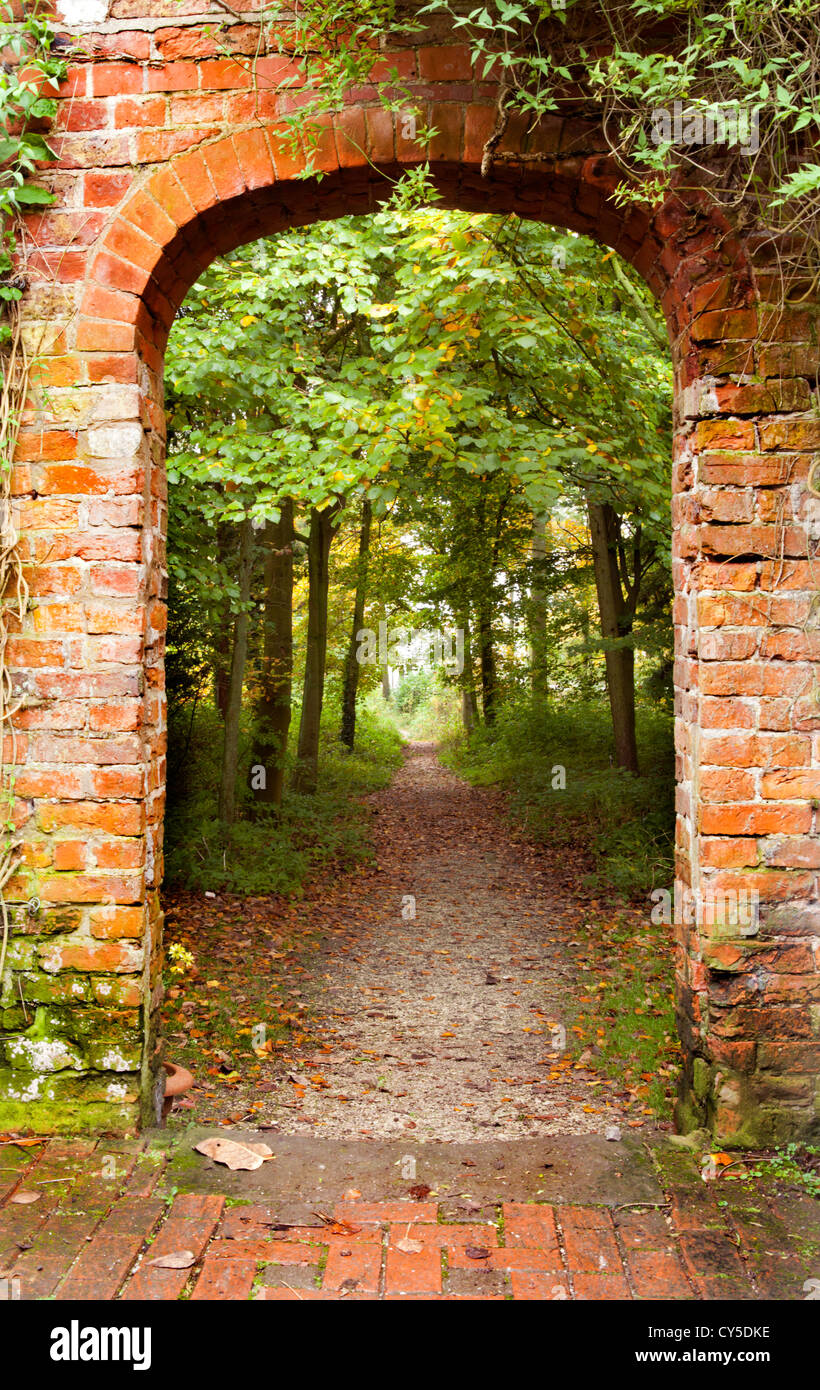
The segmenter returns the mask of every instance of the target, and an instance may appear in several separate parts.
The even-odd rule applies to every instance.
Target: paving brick
[[[558,1247],[558,1238],[553,1207],[542,1205],[505,1203],[502,1208],[504,1223],[504,1240],[506,1246],[533,1246],[552,1249]]]
[[[629,1300],[632,1296],[625,1277],[619,1273],[606,1274],[578,1273],[572,1275],[575,1297],[579,1300],[600,1301]]]
[[[136,1198],[143,1197],[150,1197],[155,1190],[164,1170],[164,1159],[151,1153],[137,1156],[134,1166],[125,1183],[124,1192],[128,1195]]]
[[[694,1276],[711,1275],[743,1275],[743,1268],[736,1247],[725,1235],[715,1231],[688,1231],[681,1235],[679,1244],[683,1263],[689,1273]]]
[[[559,1223],[563,1230],[612,1230],[612,1217],[609,1209],[589,1206],[562,1206],[554,1210]]]
[[[634,1249],[627,1253],[627,1265],[637,1297],[647,1299],[684,1299],[692,1297],[692,1290],[678,1256],[664,1251],[646,1251]]]
[[[410,1240],[439,1249],[458,1250],[467,1246],[492,1248],[498,1246],[498,1236],[496,1228],[491,1225],[459,1224],[447,1223],[410,1225],[406,1223],[394,1224],[390,1226],[389,1241],[391,1247],[401,1240]]]
[[[191,1269],[175,1270],[154,1266],[149,1261],[164,1255],[190,1250],[197,1260],[202,1254],[217,1224],[224,1205],[224,1197],[216,1196],[180,1195],[175,1198],[169,1214],[156,1239],[146,1252],[139,1267],[129,1281],[122,1295],[125,1300],[163,1300],[177,1298],[184,1290],[191,1276]]]
[[[321,1287],[327,1290],[339,1290],[344,1288],[366,1292],[378,1292],[379,1286],[382,1253],[380,1247],[374,1245],[357,1247],[346,1247],[341,1242],[329,1250]]]
[[[385,1287],[386,1293],[440,1293],[442,1286],[441,1259],[439,1249],[428,1247],[417,1253],[405,1253],[393,1247],[388,1249],[386,1260]]]
[[[403,1201],[381,1203],[358,1201],[341,1201],[334,1206],[334,1219],[359,1224],[384,1224],[396,1222],[433,1223],[437,1221],[438,1209],[435,1203]]]
[[[566,1274],[558,1272],[547,1273],[515,1270],[510,1274],[510,1283],[515,1300],[534,1300],[565,1301],[571,1298],[569,1283]]]
[[[13,1267],[14,1277],[21,1280],[21,1297],[25,1300],[44,1299],[52,1296],[61,1280],[68,1272],[84,1244],[94,1231],[97,1224],[97,1218],[93,1216],[54,1214],[41,1226],[30,1248],[22,1252]]]
[[[671,1248],[673,1235],[669,1224],[661,1211],[636,1211],[624,1210],[617,1213],[614,1217],[615,1226],[618,1236],[625,1248],[654,1250]]]
[[[529,1270],[534,1271],[563,1270],[563,1262],[559,1250],[547,1250],[530,1247],[506,1247],[497,1249],[490,1249],[486,1258],[480,1260],[470,1257],[464,1249],[453,1249],[448,1256],[450,1268],[481,1268],[497,1270]]]
[[[252,1261],[244,1260],[216,1259],[206,1256],[201,1272],[191,1295],[191,1300],[244,1300],[250,1297],[256,1273],[256,1264]]]
[[[273,1234],[275,1225],[280,1221],[275,1209],[271,1206],[256,1204],[226,1207],[219,1225],[219,1235],[223,1237],[248,1236],[262,1237]],[[316,1223],[316,1229],[319,1229],[320,1223]]]
[[[714,1195],[705,1183],[698,1187],[670,1188],[671,1204],[670,1214],[673,1227],[678,1231],[689,1230],[702,1230],[708,1228],[723,1229],[727,1221],[722,1211],[717,1207]]]
[[[762,1298],[779,1301],[789,1301],[806,1298],[816,1287],[816,1281],[820,1280],[820,1259],[801,1259],[795,1255],[782,1253],[769,1253],[752,1257],[750,1263],[752,1276]]]
[[[571,1229],[563,1231],[564,1245],[568,1266],[571,1271],[598,1273],[621,1271],[622,1266],[621,1257],[614,1234],[611,1230],[588,1228]]]
[[[316,1289],[321,1281],[316,1265],[295,1265],[284,1267],[278,1264],[265,1266],[258,1271],[259,1287],[279,1287],[286,1286],[290,1288],[305,1289]]]
[[[116,1206],[108,1217],[97,1229],[93,1241],[82,1249],[73,1267],[55,1295],[58,1300],[94,1301],[114,1298],[131,1270],[144,1243],[150,1235],[165,1209],[165,1204],[155,1199],[126,1198]]]
[[[791,1243],[791,1239],[784,1223],[766,1208],[756,1208],[748,1210],[730,1207],[730,1221],[746,1257],[757,1253],[788,1250]]]
[[[0,1211],[0,1275],[12,1268],[19,1257],[22,1249],[31,1245],[40,1229],[56,1206],[57,1196],[44,1194],[38,1202],[27,1205],[8,1205]]]
[[[702,1301],[757,1301],[758,1297],[748,1280],[743,1277],[727,1275],[716,1275],[693,1279],[697,1295]]]
[[[71,1186],[62,1199],[60,1204],[61,1210],[70,1212],[96,1214],[100,1218],[105,1214],[119,1195],[122,1183],[120,1179],[105,1181],[91,1174],[82,1174]],[[132,1165],[130,1161],[121,1165],[129,1170]]]
[[[318,1243],[309,1245],[297,1242],[279,1241],[272,1239],[239,1238],[230,1240],[214,1239],[210,1245],[209,1254],[212,1258],[238,1259],[249,1260],[262,1263],[295,1264],[316,1264],[320,1261],[322,1248]]]
[[[511,1291],[505,1272],[485,1269],[471,1269],[449,1268],[446,1286],[448,1296],[484,1298],[491,1297],[504,1297]]]
[[[786,1196],[778,1194],[769,1197],[767,1205],[774,1214],[784,1225],[792,1238],[798,1238],[802,1241],[811,1240],[820,1246],[820,1203],[816,1199],[801,1195]]]
[[[322,1289],[295,1289],[283,1285],[278,1287],[269,1287],[261,1289],[256,1297],[265,1301],[368,1301],[377,1299],[378,1295],[365,1293],[360,1291],[326,1291]]]

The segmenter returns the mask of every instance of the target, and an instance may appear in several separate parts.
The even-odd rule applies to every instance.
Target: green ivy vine
[[[5,655],[11,631],[20,629],[27,606],[28,592],[18,548],[18,537],[11,508],[11,475],[22,412],[28,392],[30,366],[17,307],[26,287],[20,217],[24,212],[53,203],[54,195],[38,181],[39,169],[56,158],[41,130],[49,128],[57,112],[57,84],[66,74],[66,61],[51,17],[39,0],[17,17],[10,3],[0,6],[0,47],[4,60],[0,69],[0,360],[2,364],[2,387],[0,391],[0,666],[0,980],[2,984],[9,933],[8,909],[3,890],[19,864],[20,846],[14,823],[14,789],[15,737],[13,718],[20,704],[15,699]],[[11,757],[7,759],[3,745],[10,737]]]

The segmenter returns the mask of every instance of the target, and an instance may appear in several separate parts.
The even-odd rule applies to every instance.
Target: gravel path
[[[582,945],[583,917],[567,903],[566,889],[549,878],[501,817],[497,793],[468,785],[439,764],[432,744],[410,743],[405,762],[388,789],[372,797],[378,865],[331,889],[333,902],[322,904],[325,924],[312,978],[301,985],[312,1007],[312,1048],[305,1048],[266,1100],[266,1118],[283,1132],[337,1138],[394,1138],[409,1130],[417,1140],[511,1139],[565,1133],[601,1133],[627,1119],[613,1094],[582,1067],[567,1065],[561,1030],[570,1031],[579,978],[573,959]]]

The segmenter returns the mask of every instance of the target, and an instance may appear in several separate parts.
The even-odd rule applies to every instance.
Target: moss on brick
[[[0,1099],[0,1130],[24,1134],[91,1133],[132,1135],[138,1131],[138,1105],[134,1104],[97,1103],[82,1101],[72,1104],[62,1097],[56,1101],[33,1101],[24,1103],[4,1098]],[[2,1077],[0,1072],[0,1096],[4,1096]]]

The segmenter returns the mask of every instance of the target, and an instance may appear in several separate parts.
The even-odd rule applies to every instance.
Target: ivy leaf
[[[14,196],[17,203],[29,205],[49,205],[55,201],[55,195],[50,191],[38,185],[26,184],[17,189]]]

